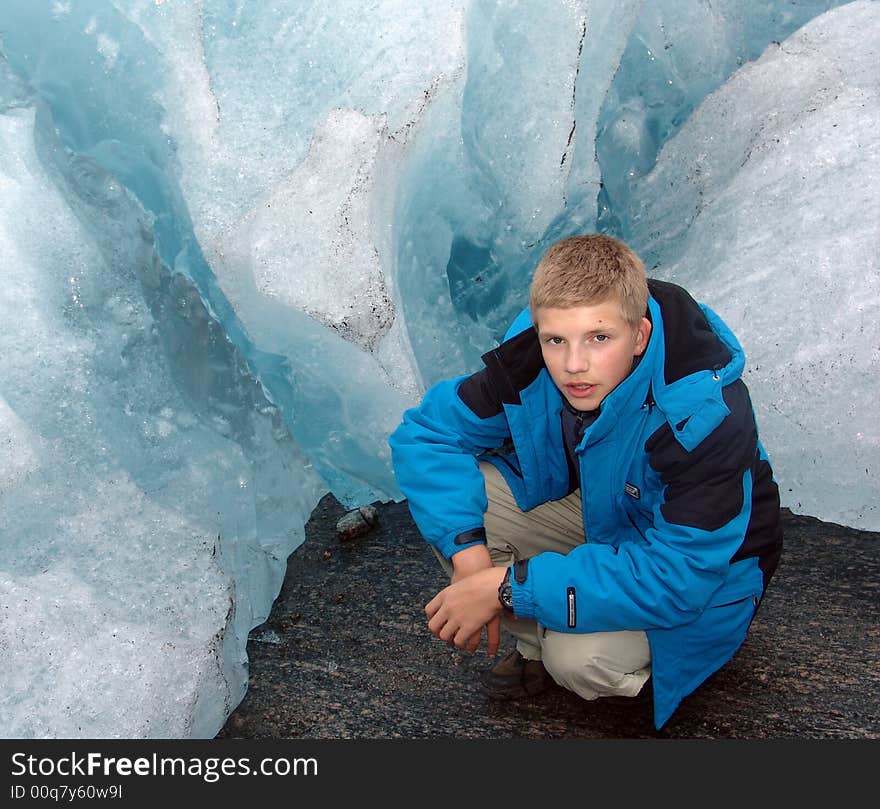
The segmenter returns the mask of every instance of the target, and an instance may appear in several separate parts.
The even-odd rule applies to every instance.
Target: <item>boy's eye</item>
[[[608,338],[608,336],[603,334],[596,334],[593,339],[597,342],[601,343],[606,341]]]
[[[558,345],[562,344],[563,340],[562,338],[553,336],[555,337],[551,337],[547,338],[547,342],[554,345]]]

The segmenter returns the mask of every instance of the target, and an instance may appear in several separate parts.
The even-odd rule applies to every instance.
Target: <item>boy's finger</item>
[[[443,602],[441,595],[442,591],[434,596],[425,606],[425,612],[429,620],[430,620],[439,609]]]
[[[494,620],[488,623],[486,627],[487,631],[487,654],[493,657],[497,654],[500,641],[500,621]]]

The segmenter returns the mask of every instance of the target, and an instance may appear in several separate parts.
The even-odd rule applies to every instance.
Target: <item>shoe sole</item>
[[[514,686],[507,687],[483,684],[482,687],[484,692],[488,698],[494,701],[506,701],[536,696],[550,688],[550,682],[542,682],[530,687],[528,687],[520,683]]]

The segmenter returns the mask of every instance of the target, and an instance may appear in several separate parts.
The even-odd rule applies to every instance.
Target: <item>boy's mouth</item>
[[[569,383],[565,387],[574,398],[582,398],[588,396],[595,388],[595,384],[585,383]]]

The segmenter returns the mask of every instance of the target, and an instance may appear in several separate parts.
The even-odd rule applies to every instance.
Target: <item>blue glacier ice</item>
[[[0,7],[0,610],[0,735],[9,738],[211,737],[242,698],[247,686],[246,636],[267,617],[310,512],[328,490],[348,505],[398,498],[386,441],[402,412],[436,379],[470,370],[524,302],[527,279],[540,252],[561,235],[599,229],[625,237],[643,254],[653,275],[686,283],[732,323],[746,346],[748,379],[787,507],[865,530],[880,530],[880,430],[871,416],[880,366],[877,46],[880,8],[876,2],[733,0],[681,3],[676,0],[492,0],[240,3],[229,0],[6,0]]]

